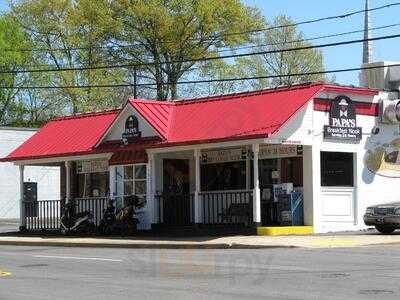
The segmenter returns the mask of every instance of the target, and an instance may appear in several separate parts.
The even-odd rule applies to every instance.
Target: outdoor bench
[[[235,217],[237,221],[241,221],[244,223],[248,223],[251,216],[250,213],[250,208],[249,203],[231,203],[228,207],[223,210],[222,212],[217,215],[223,219],[221,220],[231,223],[233,223]],[[239,222],[234,222],[237,223]]]

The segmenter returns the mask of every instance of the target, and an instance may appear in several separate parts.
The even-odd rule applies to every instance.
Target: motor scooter
[[[82,234],[91,234],[95,233],[96,227],[93,220],[93,215],[90,211],[85,211],[77,213],[76,210],[76,203],[70,200],[64,204],[62,216],[60,221],[61,227],[61,232],[64,234],[69,234],[73,233]]]
[[[117,211],[115,224],[114,231],[119,234],[124,235],[133,235],[137,230],[137,224],[139,224],[139,219],[137,215],[137,210],[145,205],[140,199],[140,198],[135,195],[124,196],[124,207]]]
[[[107,207],[104,211],[103,218],[100,222],[98,230],[100,234],[108,235],[112,234],[115,230],[116,220],[116,216],[114,202],[112,199],[109,199],[107,203]]]

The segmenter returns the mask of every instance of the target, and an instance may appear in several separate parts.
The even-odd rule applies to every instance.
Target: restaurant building
[[[61,199],[76,199],[83,209],[93,209],[100,219],[107,198],[115,199],[117,207],[123,206],[124,196],[133,194],[142,198],[146,205],[139,211],[141,229],[194,227],[192,228],[258,228],[261,234],[265,226],[302,225],[316,233],[332,231],[364,229],[362,216],[367,206],[397,200],[400,171],[399,106],[397,100],[398,94],[367,88],[352,87],[321,83],[311,83],[302,85],[197,99],[166,102],[136,99],[129,99],[121,109],[70,116],[53,119],[22,145],[2,160],[17,164],[23,179],[25,166],[60,166]],[[30,205],[23,202],[21,226],[34,230],[36,220],[27,217]],[[45,214],[50,205],[50,218],[59,218],[59,211],[53,212],[50,203],[38,209]],[[48,228],[57,227],[57,221],[52,221]]]

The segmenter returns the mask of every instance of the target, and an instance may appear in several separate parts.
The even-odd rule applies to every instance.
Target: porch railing
[[[182,226],[194,224],[194,194],[160,194],[155,196],[158,218],[158,223],[165,225],[172,226]]]
[[[28,231],[43,230],[57,230],[60,228],[61,208],[63,201],[59,200],[41,200],[39,201],[25,201],[23,202],[25,213],[25,218],[26,228]]]
[[[107,202],[109,198],[105,197],[101,197],[103,198],[75,198],[76,206],[76,212],[78,213],[82,212],[87,211],[91,212],[93,215],[93,220],[96,226],[99,226],[101,220],[102,220],[104,213],[104,211],[107,206]]]
[[[253,220],[253,209],[252,205],[253,201],[253,191],[247,191],[232,191],[210,192],[204,192],[200,193],[202,212],[202,223],[210,225],[240,225],[249,226]]]
[[[62,215],[63,207],[65,200],[40,200],[38,201],[25,201],[23,202],[25,213],[25,218],[26,230],[31,231],[52,231],[60,229],[60,220]],[[104,210],[107,204],[108,198],[104,197],[105,198],[78,198],[74,199],[76,206],[76,214],[87,210],[93,214],[93,220],[96,226],[98,226],[104,214]]]

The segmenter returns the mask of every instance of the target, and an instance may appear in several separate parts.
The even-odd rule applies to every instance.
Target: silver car
[[[397,229],[400,229],[400,202],[393,202],[395,203],[382,204],[368,207],[364,216],[364,223],[368,226],[374,226],[380,232],[385,234],[389,234],[393,232]]]

